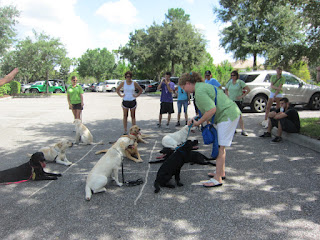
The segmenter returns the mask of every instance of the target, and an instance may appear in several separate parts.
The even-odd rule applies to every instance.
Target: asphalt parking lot
[[[85,201],[84,191],[86,175],[101,157],[93,152],[112,146],[108,142],[116,140],[123,133],[121,99],[114,93],[84,93],[85,104],[83,114],[83,122],[90,130],[96,142],[102,140],[106,144],[91,146],[74,146],[67,151],[67,158],[74,164],[69,167],[48,162],[48,171],[58,172],[64,175],[56,181],[32,181],[18,184],[0,185],[1,216],[0,225],[0,239],[97,239],[101,240],[118,239],[267,239],[320,239],[320,153],[288,141],[272,145],[269,140],[256,137],[264,131],[259,124],[263,119],[263,114],[244,113],[244,120],[249,136],[235,135],[233,145],[227,149],[226,170],[227,177],[222,187],[208,189],[198,185],[199,181],[207,179],[206,174],[213,171],[214,167],[185,164],[181,172],[181,181],[185,186],[172,189],[162,189],[158,194],[154,193],[153,182],[160,164],[149,164],[148,161],[157,157],[161,148],[161,140],[164,135],[179,129],[174,126],[177,120],[174,113],[170,129],[158,129],[156,125],[160,106],[159,97],[143,95],[138,98],[137,123],[141,128],[143,133],[152,135],[147,144],[139,144],[139,151],[144,162],[139,164],[124,158],[124,175],[126,180],[143,178],[144,184],[131,187],[126,186],[118,187],[113,181],[107,185],[107,192],[93,195],[91,201]],[[53,144],[63,139],[73,139],[75,134],[72,113],[68,108],[66,96],[53,96],[49,98],[21,98],[5,99],[0,101],[0,155],[0,170],[17,166],[28,161],[27,153],[34,153],[41,147]],[[200,140],[199,151],[206,155],[210,155],[210,146],[202,145],[200,131],[189,136]],[[320,117],[319,111],[300,110],[300,116],[313,116]],[[190,117],[194,116],[193,104],[188,111]]]

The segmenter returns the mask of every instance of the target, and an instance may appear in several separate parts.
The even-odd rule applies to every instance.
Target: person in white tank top
[[[129,109],[130,109],[131,119],[131,121],[132,125],[136,125],[136,120],[135,116],[136,106],[137,108],[136,98],[139,97],[143,90],[142,89],[139,84],[133,81],[132,80],[132,72],[128,70],[125,74],[125,81],[121,82],[119,86],[117,87],[116,91],[119,96],[123,98],[122,104],[123,112],[123,119],[124,135],[127,134],[127,121]],[[123,94],[119,93],[121,88],[123,88]],[[136,89],[138,89],[139,93],[135,93]]]

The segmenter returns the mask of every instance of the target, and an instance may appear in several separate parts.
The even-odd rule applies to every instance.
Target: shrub
[[[0,96],[7,95],[9,95],[11,90],[10,83],[8,83],[0,87]]]
[[[21,85],[20,82],[14,81],[12,81],[9,83],[11,88],[10,95],[14,95],[19,94],[21,89]]]

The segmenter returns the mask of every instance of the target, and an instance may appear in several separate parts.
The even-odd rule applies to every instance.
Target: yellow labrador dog
[[[122,135],[122,137],[128,137],[135,140],[134,146],[135,147],[126,149],[125,154],[125,155],[127,158],[136,162],[143,162],[139,153],[138,149],[137,145],[138,146],[137,142],[149,143],[142,138],[143,137],[150,137],[147,135],[142,135],[140,131],[142,130],[136,125],[133,125],[129,130],[129,135]],[[107,149],[105,149],[103,150],[98,151],[94,154],[98,154],[105,153],[109,150]]]
[[[93,137],[91,133],[88,128],[84,125],[80,119],[75,119],[74,121],[76,133],[75,139],[75,143],[78,144],[78,143],[82,145],[88,145],[103,144],[103,142],[101,141],[97,143],[94,143],[93,141]]]
[[[69,166],[73,163],[69,161],[66,156],[66,150],[74,145],[73,144],[71,141],[65,140],[55,144],[52,146],[45,147],[41,148],[38,152],[42,152],[44,154],[44,158],[48,161],[54,162],[68,166]],[[31,156],[33,154],[28,154],[28,156]]]
[[[105,192],[106,190],[105,186],[107,183],[109,178],[113,175],[112,179],[113,178],[118,186],[122,186],[123,184],[119,182],[118,176],[118,172],[121,167],[122,160],[126,149],[133,147],[134,143],[133,139],[126,137],[120,137],[116,142],[107,152],[104,156],[103,155],[90,172],[86,180],[85,193],[85,199],[89,201],[91,198],[93,193]]]

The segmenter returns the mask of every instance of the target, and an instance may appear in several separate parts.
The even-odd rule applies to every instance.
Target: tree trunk
[[[257,55],[255,52],[253,55],[253,69],[254,71],[257,70]]]
[[[320,66],[319,66],[315,69],[317,69],[317,75],[316,82],[319,83],[320,83]]]
[[[174,76],[174,68],[175,64],[173,60],[172,61],[171,72],[171,76]]]
[[[49,71],[47,71],[46,74],[46,93],[50,92],[49,91]]]

